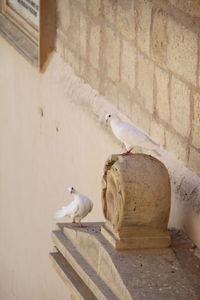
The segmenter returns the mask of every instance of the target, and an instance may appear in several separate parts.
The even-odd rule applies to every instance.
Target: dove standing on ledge
[[[157,150],[158,145],[143,131],[139,129],[133,125],[122,121],[116,114],[107,114],[105,118],[107,120],[106,121],[110,120],[110,125],[114,134],[125,146],[127,150],[127,152],[120,154],[122,155],[126,155],[130,154],[134,146],[138,146],[146,149],[155,151],[159,156],[159,154]]]
[[[78,224],[82,227],[81,220],[91,211],[93,207],[93,203],[92,202],[87,196],[82,194],[77,191],[72,187],[69,187],[68,189],[70,193],[74,196],[74,200],[68,205],[63,207],[55,213],[54,218],[55,219],[59,219],[65,216],[68,216],[72,218],[72,223],[76,223],[76,220],[78,220]]]

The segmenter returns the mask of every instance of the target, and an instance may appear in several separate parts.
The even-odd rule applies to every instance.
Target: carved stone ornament
[[[103,210],[106,220],[105,224],[102,228],[102,233],[116,249],[148,248],[161,248],[170,246],[170,237],[167,228],[170,210],[170,201],[171,193],[169,177],[166,167],[158,160],[151,156],[143,154],[132,154],[134,155],[122,156],[113,155],[106,161],[102,183],[102,198]]]

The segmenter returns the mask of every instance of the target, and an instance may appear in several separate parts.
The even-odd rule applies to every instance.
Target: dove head
[[[109,122],[107,121],[111,120],[112,116],[112,114],[107,114],[105,117],[106,122]]]
[[[106,122],[110,121],[113,120],[111,121],[115,120],[119,120],[118,116],[114,113],[110,113],[106,115],[105,118]]]
[[[72,195],[75,191],[74,187],[68,187],[68,190]]]

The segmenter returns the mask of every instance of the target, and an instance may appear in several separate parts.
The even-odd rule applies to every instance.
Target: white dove
[[[138,146],[146,149],[155,151],[159,156],[159,154],[157,151],[158,144],[157,144],[143,131],[139,129],[133,125],[122,121],[116,114],[107,114],[105,118],[107,120],[106,121],[110,120],[110,125],[114,134],[125,146],[127,150],[127,152],[120,154],[122,155],[126,155],[130,154],[134,146]]]
[[[54,217],[55,219],[59,219],[65,216],[68,216],[72,218],[72,223],[76,223],[76,220],[78,220],[78,224],[82,227],[81,220],[91,211],[93,207],[93,203],[87,196],[82,194],[77,191],[72,187],[67,188],[72,195],[73,193],[74,199],[69,205],[63,207],[55,213]]]

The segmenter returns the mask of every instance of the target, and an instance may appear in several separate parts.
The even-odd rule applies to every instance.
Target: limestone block
[[[80,33],[81,31],[80,40],[80,56],[86,59],[87,55],[87,37],[88,29],[87,18],[85,14],[81,12],[80,13]]]
[[[82,5],[82,7],[86,9],[87,4],[87,0],[76,0],[78,3]]]
[[[63,32],[61,30],[57,29],[57,34],[55,46],[57,52],[64,58],[65,54],[65,47],[66,43]]]
[[[135,83],[135,73],[136,55],[136,51],[132,44],[131,43],[124,40],[123,39],[122,46],[121,67],[121,80],[126,83],[132,89],[134,89]]]
[[[89,54],[90,62],[93,66],[94,68],[98,69],[99,67],[99,60],[100,42],[100,36],[101,28],[99,24],[92,24],[91,29],[90,35],[89,50]]]
[[[142,0],[136,2],[137,4],[137,13],[138,17],[137,26],[137,43],[140,49],[146,53],[147,54],[149,54],[150,46],[150,33],[151,21],[152,5],[150,1]]]
[[[117,10],[117,20],[116,25],[119,32],[123,35],[129,40],[133,40],[135,37],[135,16],[134,5],[134,1],[124,0],[122,1],[118,1]]]
[[[167,122],[169,122],[170,118],[170,113],[169,94],[169,74],[168,74],[159,68],[156,67],[155,69],[156,89],[156,107],[159,117],[163,120]]]
[[[184,83],[173,76],[172,78],[171,87],[171,116],[172,124],[175,130],[181,134],[183,136],[188,137],[190,132],[190,91],[189,89]]]
[[[118,106],[118,87],[115,83],[114,85],[110,80],[105,80],[104,83],[104,93],[107,99],[111,100],[109,101],[111,102],[116,106]]]
[[[153,86],[154,70],[154,66],[152,62],[141,55],[138,55],[138,72],[137,77],[138,75],[137,81],[137,85],[140,93],[144,100],[145,108],[151,113],[153,113],[154,106],[153,91]]]
[[[105,47],[103,55],[105,58],[107,73],[108,77],[114,81],[118,81],[119,79],[119,74],[120,54],[120,40],[116,32],[113,31],[110,27],[106,27],[105,30]],[[114,48],[114,52],[113,50]]]
[[[70,12],[71,12],[70,8],[70,4],[69,0],[61,0],[57,2],[57,27],[63,29],[66,33],[70,25]]]
[[[163,126],[159,123],[154,120],[151,121],[151,125],[150,132],[151,136],[155,142],[156,142],[161,146],[163,147],[165,143],[165,131]]]
[[[165,64],[166,62],[167,50],[167,34],[166,30],[167,18],[166,14],[160,9],[157,9],[154,14],[153,16],[152,31],[152,54],[154,59],[158,62],[162,64]]]
[[[140,106],[136,103],[134,102],[132,103],[131,118],[136,125],[144,130],[148,133],[150,133],[150,120],[151,122],[150,114],[149,114]]]
[[[70,48],[65,47],[64,52],[64,58],[69,65],[73,68],[77,75],[78,73],[79,75],[79,56],[74,52],[69,49]]]
[[[114,0],[105,0],[103,1],[104,11],[104,15],[105,19],[109,21],[109,22],[113,24],[114,22],[115,24],[116,16],[117,6],[117,2]]]
[[[178,159],[182,160],[185,164],[187,161],[187,157],[188,153],[187,148],[187,143],[182,140],[178,135],[174,134],[174,132],[171,132],[167,130],[166,133],[166,148],[174,153]]]
[[[68,29],[67,36],[68,34],[68,45],[75,51],[79,53],[80,45],[80,10],[76,7],[75,3],[72,2],[71,5],[71,10],[70,25]]]
[[[89,0],[88,3],[88,8],[90,12],[91,12],[94,17],[98,17],[101,13],[101,0]]]
[[[90,65],[87,69],[87,73],[85,75],[86,80],[94,89],[99,90],[100,81],[100,77],[98,71],[91,66]]]
[[[189,157],[189,161],[188,164],[189,168],[195,172],[196,174],[200,176],[200,151],[197,150],[192,147],[190,147]]]
[[[169,18],[167,29],[168,38],[167,59],[167,64],[169,69],[182,76],[187,80],[192,83],[196,85],[197,77],[196,72],[197,74],[198,51],[198,39],[197,34],[187,29],[183,26],[174,21],[172,18]]]
[[[195,147],[200,148],[200,94],[198,93],[196,93],[193,95],[194,107],[193,109],[194,113],[192,125],[192,142]]]
[[[131,117],[132,98],[131,95],[130,90],[126,85],[120,84],[118,88],[118,106],[120,111],[126,115],[126,116]]]
[[[183,0],[169,0],[170,3],[179,9],[188,14],[192,16],[193,17],[200,17],[200,4],[199,0],[181,1]]]
[[[102,198],[103,210],[106,221],[105,225],[102,229],[102,233],[114,247],[120,249],[143,248],[157,248],[168,247],[170,243],[169,235],[167,229],[170,207],[170,185],[168,173],[166,169],[162,163],[156,159],[150,156],[142,154],[135,154],[127,156],[112,156],[107,161],[105,165],[102,185]]]

